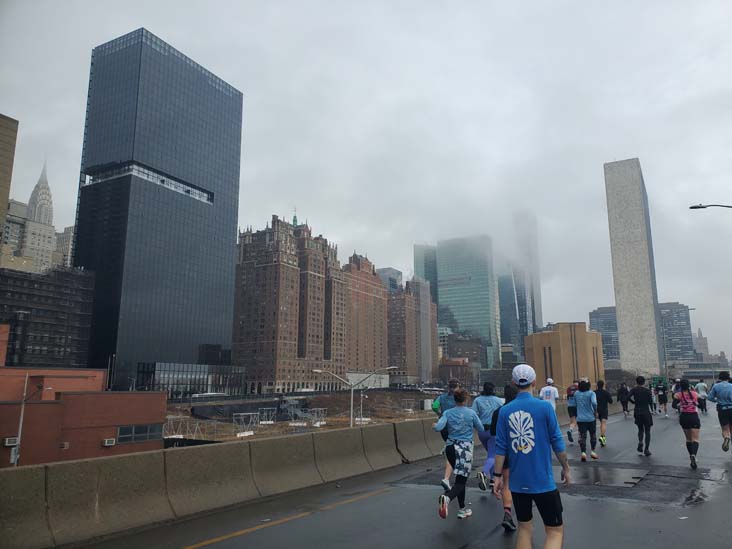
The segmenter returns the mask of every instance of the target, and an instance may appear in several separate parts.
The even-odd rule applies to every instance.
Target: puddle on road
[[[689,506],[698,505],[707,501],[710,497],[700,488],[693,488],[690,493],[685,499],[683,503],[684,506]]]
[[[648,469],[605,468],[588,466],[589,467],[575,466],[571,468],[573,484],[581,485],[623,487],[635,486],[639,481],[649,473]],[[555,466],[553,468],[555,480],[557,484],[561,484],[561,467]]]

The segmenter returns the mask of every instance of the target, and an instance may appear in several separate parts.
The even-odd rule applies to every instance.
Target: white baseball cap
[[[552,383],[553,385],[554,381],[552,378],[548,378],[547,380],[547,384],[551,385]]]
[[[530,366],[526,364],[519,364],[513,368],[512,374],[512,378],[515,384],[520,387],[525,387],[533,383],[536,379],[536,374],[534,369]]]

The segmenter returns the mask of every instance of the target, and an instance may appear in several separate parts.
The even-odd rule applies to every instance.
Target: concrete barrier
[[[172,507],[177,517],[236,504],[256,498],[260,495],[253,481],[250,454],[250,442],[242,441],[166,450],[164,454],[168,496]]]
[[[370,472],[373,470],[366,458],[360,427],[317,432],[313,434],[315,454],[315,463],[320,474],[325,482],[329,482]]]
[[[435,416],[434,418],[421,420],[426,444],[428,448],[433,456],[440,455],[444,448],[445,444],[440,433],[434,430],[432,426],[439,419]]]
[[[0,469],[0,547],[5,548],[23,549],[40,548],[52,546],[54,542],[47,522],[45,498],[45,469],[43,465],[14,468]]]
[[[558,421],[561,426],[569,425],[569,418],[567,409],[567,405],[566,401],[564,402],[556,402],[556,410]]]
[[[122,455],[113,457],[55,463],[47,465],[47,504],[51,530],[58,544],[78,542],[100,536],[173,519],[174,515],[167,497],[163,450]]]
[[[267,496],[307,487],[323,483],[323,480],[315,464],[313,434],[299,434],[251,441],[250,444],[254,482],[262,496]]]
[[[411,420],[394,424],[396,432],[397,447],[399,451],[409,463],[428,458],[433,455],[427,445],[422,424],[422,420]]]
[[[365,453],[367,460],[374,471],[396,466],[402,464],[402,456],[397,450],[394,424],[377,424],[368,426],[364,426],[361,430]]]

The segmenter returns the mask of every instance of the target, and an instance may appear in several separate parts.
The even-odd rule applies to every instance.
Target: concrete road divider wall
[[[397,446],[398,450],[409,463],[428,458],[433,456],[431,451],[427,446],[422,423],[422,420],[412,420],[395,423]]]
[[[361,430],[365,453],[367,459],[371,467],[374,471],[395,466],[402,464],[402,457],[397,449],[394,424],[379,424],[361,427]]]
[[[45,488],[45,467],[41,465],[16,468],[0,469],[0,548],[33,549],[47,547],[53,545],[53,540],[46,517]]]
[[[434,419],[427,419],[421,420],[426,444],[428,448],[433,456],[440,455],[445,445],[445,443],[442,438],[441,434],[433,429],[434,424],[438,419],[435,415]]]
[[[308,433],[256,440],[250,441],[251,449],[252,466],[255,484],[262,496],[267,496],[324,483],[319,473],[315,464],[313,435]]]
[[[362,474],[373,471],[366,458],[360,429],[352,429],[348,428],[313,433],[316,466],[324,481],[328,482]]]
[[[244,441],[166,450],[165,457],[167,486],[170,502],[176,515],[182,516],[248,501],[260,495],[253,481],[250,454],[250,442]]]
[[[561,426],[568,425],[569,423],[569,419],[566,402],[556,402],[556,410],[558,421]]]
[[[49,521],[56,543],[61,544],[83,541],[91,538],[172,519],[174,515],[167,497],[163,450],[102,458],[47,464],[47,500]]]

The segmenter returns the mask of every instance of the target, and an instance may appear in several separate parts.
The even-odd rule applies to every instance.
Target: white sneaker
[[[460,509],[457,514],[457,518],[460,519],[465,519],[471,516],[472,516],[472,510],[468,508],[463,508],[465,509]]]

